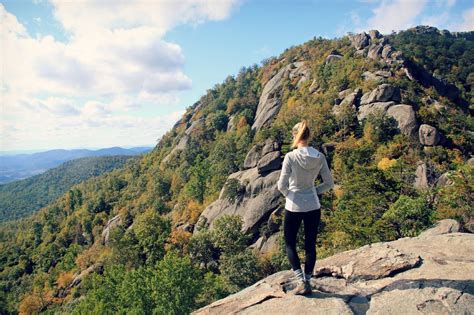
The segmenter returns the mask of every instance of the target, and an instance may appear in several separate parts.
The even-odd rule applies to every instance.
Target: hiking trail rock
[[[369,244],[353,250],[348,250],[321,260],[317,260],[311,284],[313,289],[311,295],[303,296],[296,296],[285,293],[295,286],[291,270],[280,271],[256,282],[243,290],[196,310],[191,314],[471,314],[474,307],[474,234],[460,232],[458,223],[453,220],[442,220],[416,237],[405,237],[394,241]]]

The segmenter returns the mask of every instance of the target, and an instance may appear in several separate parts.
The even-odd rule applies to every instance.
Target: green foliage
[[[68,192],[69,200],[68,208],[72,211],[82,205],[83,196],[81,191],[71,187],[89,178],[100,175],[121,167],[130,159],[134,157],[128,156],[104,156],[102,157],[85,157],[68,161],[55,168],[49,170],[44,173],[3,185],[0,185],[0,222],[15,219],[29,215],[55,200],[63,194]],[[122,181],[121,185],[115,186],[114,189],[120,190],[127,184]],[[116,177],[116,181],[121,180]]]
[[[191,175],[189,180],[186,186],[186,190],[189,196],[197,200],[202,204],[204,200],[204,198],[206,191],[206,184],[208,180],[209,176],[209,169],[210,165],[207,159],[206,161],[202,155],[198,155],[195,161],[195,165],[191,167],[189,171]]]
[[[173,252],[169,252],[153,267],[141,267],[137,269],[127,270],[124,265],[117,264],[108,266],[104,271],[103,275],[94,274],[86,281],[85,286],[88,290],[87,295],[73,310],[73,314],[95,313],[108,314],[187,314],[198,306],[197,299],[202,290],[203,278],[199,270],[195,268],[188,256],[181,257]]]
[[[249,240],[249,236],[243,233],[242,230],[243,221],[240,215],[223,215],[217,219],[214,223],[213,243],[223,252],[230,255],[235,254],[241,251],[246,247]]]
[[[241,251],[231,255],[224,253],[221,257],[220,264],[220,270],[223,276],[227,278],[231,283],[235,285],[237,290],[242,289],[255,283],[259,278],[259,262],[253,250],[249,248],[245,248],[245,249]]]
[[[389,227],[388,231],[393,233],[394,239],[402,237],[412,237],[418,235],[420,231],[430,227],[433,222],[432,214],[433,213],[423,196],[415,198],[403,195],[402,194],[395,203],[391,204],[388,210],[382,215],[382,222],[385,221]],[[389,228],[393,229],[391,232]]]
[[[233,203],[237,200],[239,200],[245,192],[245,186],[241,184],[239,180],[236,178],[232,178],[228,180],[227,180],[224,186],[223,198],[224,197],[228,199]]]
[[[219,248],[215,245],[213,237],[214,231],[205,229],[194,234],[189,243],[189,252],[191,257],[199,264],[203,265],[204,269],[211,270],[217,273],[218,269],[217,262],[219,258]]]
[[[397,121],[393,117],[386,115],[381,112],[375,112],[367,115],[363,120],[362,124],[362,128],[367,128],[370,124],[370,134],[371,140],[378,144],[386,143],[388,141],[392,140],[395,135],[399,133]]]
[[[341,184],[344,188],[344,192],[337,205],[337,209],[330,223],[332,230],[340,231],[344,231],[349,237],[348,241],[356,247],[375,242],[381,241],[381,233],[376,224],[382,217],[389,207],[398,197],[401,184],[386,173],[374,167],[366,167],[356,166],[351,174],[351,178]]]
[[[474,203],[474,164],[465,163],[452,172],[448,173],[448,178],[452,183],[438,189],[437,193],[436,208],[436,219],[443,219],[448,218],[455,219],[463,225],[472,222],[474,215],[474,207],[472,206]]]
[[[440,34],[432,32],[422,34],[407,30],[398,33],[390,38],[390,42],[397,50],[401,50],[405,55],[424,67],[429,72],[441,77],[452,83],[459,83],[457,86],[461,88],[462,95],[467,99],[472,99],[474,94],[469,81],[469,75],[474,72],[474,43],[471,32],[454,36],[451,34]]]
[[[217,111],[209,114],[206,118],[206,125],[208,132],[212,132],[214,133],[220,131],[226,130],[228,121],[229,120],[224,110],[219,110]]]
[[[133,228],[142,252],[145,257],[145,261],[147,265],[153,265],[165,255],[165,251],[164,246],[171,232],[171,220],[162,216],[152,210],[147,210],[146,212],[136,218]]]

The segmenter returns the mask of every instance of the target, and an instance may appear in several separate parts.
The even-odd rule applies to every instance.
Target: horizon
[[[229,76],[236,76],[241,68],[261,64],[262,60],[280,55],[286,48],[304,43],[314,37],[339,38],[349,33],[376,29],[385,34],[419,25],[428,25],[451,31],[472,31],[474,27],[474,6],[468,1],[453,0],[389,1],[384,0],[275,2],[227,0],[213,6],[205,2],[195,3],[174,2],[171,7],[163,3],[141,2],[103,6],[87,3],[69,3],[58,0],[46,0],[16,1],[0,1],[4,50],[2,56],[3,72],[1,89],[3,114],[0,118],[1,133],[0,153],[9,152],[87,149],[116,147],[156,146],[159,140],[202,95]]]
[[[106,149],[116,148],[129,149],[141,147],[153,148],[157,145],[155,144],[150,144],[146,145],[126,146],[121,146],[99,147],[83,147],[61,148],[57,148],[44,150],[40,149],[23,150],[1,151],[0,152],[0,157],[5,156],[17,155],[24,154],[29,154],[40,153],[57,150],[65,150],[69,151],[76,150],[85,150],[96,151]]]

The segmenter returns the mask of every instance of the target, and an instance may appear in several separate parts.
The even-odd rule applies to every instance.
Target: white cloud
[[[185,58],[179,44],[163,40],[163,35],[177,25],[184,24],[196,25],[208,21],[217,21],[227,18],[234,8],[238,7],[240,0],[229,0],[131,1],[93,0],[77,1],[52,0],[54,16],[65,29],[67,36],[67,42],[59,41],[50,35],[32,37],[14,15],[10,13],[0,4],[1,41],[0,64],[2,70],[0,75],[1,111],[0,123],[3,149],[17,148],[22,149],[33,143],[35,148],[44,139],[49,139],[48,147],[53,143],[61,143],[63,132],[59,129],[71,130],[67,126],[82,126],[78,132],[97,138],[103,133],[112,130],[117,134],[121,134],[119,127],[127,128],[127,132],[116,138],[116,145],[122,139],[146,137],[155,139],[175,123],[169,119],[182,117],[176,114],[163,118],[140,118],[138,113],[132,113],[153,102],[157,106],[169,106],[178,104],[178,92],[192,87],[192,81],[184,71]],[[156,122],[161,126],[151,128]],[[144,126],[148,131],[139,131]]]
[[[440,7],[449,7],[447,8],[454,6],[456,2],[456,0],[436,0],[436,5]]]
[[[415,1],[411,0],[397,0],[393,1],[381,0],[378,4],[372,11],[373,12],[373,16],[369,18],[364,27],[359,29],[358,31],[373,29],[376,29],[385,34],[389,33],[393,30],[397,31],[411,27],[415,25],[416,18],[418,17],[427,4],[427,0],[419,0]]]
[[[450,19],[450,15],[447,11],[437,15],[428,16],[423,18],[421,24],[424,25],[428,25],[443,28],[443,27]]]
[[[457,31],[473,31],[474,29],[474,7],[473,7],[466,10],[462,13],[462,21],[461,21],[457,23],[452,23],[449,28],[450,30]]]

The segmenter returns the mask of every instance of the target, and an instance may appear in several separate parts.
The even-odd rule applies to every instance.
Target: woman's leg
[[[318,209],[307,212],[305,211],[303,221],[304,219],[305,243],[305,262],[304,271],[306,275],[312,275],[313,271],[316,261],[316,241],[321,215],[321,209]]]
[[[300,260],[298,256],[296,247],[297,239],[297,235],[302,219],[301,213],[294,212],[288,211],[290,210],[285,209],[284,228],[284,236],[287,255],[290,263],[294,272],[296,270],[301,269]]]

